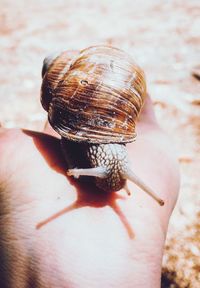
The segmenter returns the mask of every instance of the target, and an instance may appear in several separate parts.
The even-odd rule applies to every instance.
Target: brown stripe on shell
[[[143,104],[146,93],[146,89],[144,75],[143,71],[133,62],[132,58],[122,51],[114,48],[103,46],[91,47],[80,52],[78,56],[74,58],[70,65],[67,62],[67,68],[63,74],[59,74],[56,68],[56,61],[45,75],[42,87],[42,94],[47,88],[50,90],[51,98],[47,106],[49,106],[49,120],[54,129],[62,136],[71,140],[78,141],[85,141],[93,143],[114,143],[112,142],[124,143],[133,141],[135,137],[135,122]],[[56,72],[58,75],[56,79]]]
[[[51,102],[52,98],[54,95],[55,90],[58,84],[62,79],[65,74],[68,70],[71,64],[74,57],[74,56],[78,54],[78,51],[65,51],[53,59],[47,71],[44,75],[41,90],[41,101],[43,108],[47,111],[48,111],[50,102]]]

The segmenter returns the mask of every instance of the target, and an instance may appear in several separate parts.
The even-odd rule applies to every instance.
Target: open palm
[[[61,288],[76,287],[86,288],[113,287],[160,287],[161,263],[164,243],[169,219],[176,200],[179,187],[179,178],[177,166],[171,151],[171,143],[157,125],[149,98],[137,126],[137,137],[136,142],[127,145],[129,156],[133,171],[149,185],[165,202],[165,206],[161,207],[151,198],[135,185],[128,182],[132,195],[128,196],[122,191],[112,194],[108,194],[96,189],[91,182],[83,183],[74,180],[66,176],[66,167],[60,147],[60,140],[56,138],[48,127],[44,133],[21,130],[2,130],[0,137],[0,252],[0,287],[18,288],[29,287],[57,287]]]

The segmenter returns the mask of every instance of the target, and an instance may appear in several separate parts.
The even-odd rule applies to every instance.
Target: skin
[[[165,200],[165,204],[162,208],[151,198],[140,189],[133,184],[128,182],[131,196],[122,191],[110,194],[100,191],[91,183],[80,183],[65,175],[66,165],[63,159],[57,134],[47,124],[43,133],[13,129],[9,130],[1,128],[0,139],[0,274],[0,287],[18,288],[29,287],[40,288],[53,287],[67,288],[110,287],[117,288],[142,287],[154,288],[160,287],[161,265],[163,250],[169,219],[175,204],[179,188],[179,175],[177,163],[171,149],[173,145],[157,124],[149,97],[137,125],[137,141],[127,145],[129,156],[133,171],[152,187],[161,198]]]

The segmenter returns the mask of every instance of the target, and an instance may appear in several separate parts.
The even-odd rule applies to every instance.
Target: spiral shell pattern
[[[43,81],[41,91],[41,102],[44,108],[48,113],[49,122],[56,131],[63,137],[78,142],[101,143],[123,143],[132,142],[135,137],[135,127],[137,118],[143,105],[146,94],[146,86],[145,77],[142,69],[137,66],[129,55],[122,51],[116,48],[105,46],[93,46],[79,52],[71,51],[65,51],[53,59],[43,76]]]

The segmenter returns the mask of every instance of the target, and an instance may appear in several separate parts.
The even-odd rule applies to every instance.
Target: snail
[[[136,65],[131,56],[119,49],[107,46],[94,46],[85,49],[79,52],[75,51],[64,51],[57,55],[50,56],[44,59],[42,71],[41,103],[43,107],[48,113],[48,119],[51,126],[60,134],[61,138],[65,143],[69,143],[68,147],[78,147],[86,157],[88,163],[88,167],[74,167],[67,170],[67,175],[77,178],[80,176],[90,176],[94,177],[96,186],[101,189],[110,192],[118,191],[123,188],[127,189],[126,183],[127,179],[133,182],[156,200],[162,206],[165,202],[157,196],[150,188],[131,171],[127,155],[126,144],[135,140],[136,135],[135,130],[136,121],[144,103],[146,95],[146,85],[144,73],[140,67]]]

